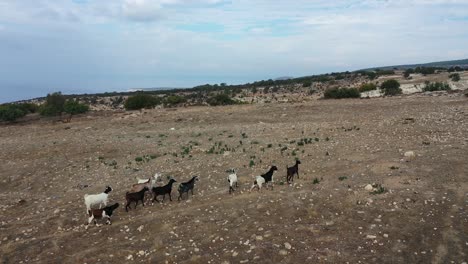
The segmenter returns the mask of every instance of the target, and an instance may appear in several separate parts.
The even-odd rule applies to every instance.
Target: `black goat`
[[[193,196],[193,190],[195,183],[195,181],[198,181],[198,176],[194,176],[190,181],[186,182],[180,184],[178,188],[179,196],[178,198],[179,202],[182,198],[182,194],[185,193],[187,193],[187,199],[188,197],[188,192],[191,191]]]
[[[141,191],[132,193],[128,192],[127,192],[125,196],[127,202],[125,208],[128,213],[128,208],[129,208],[131,203],[134,202],[135,202],[135,208],[134,206],[135,210],[137,206],[139,201],[141,201],[143,206],[144,206],[144,202],[145,192],[149,190],[149,189],[146,185]]]
[[[294,175],[298,175],[297,176],[299,179],[298,167],[299,169],[298,165],[302,163],[298,160],[297,159],[295,165],[291,167],[287,167],[287,182],[288,184],[293,181]]]
[[[95,225],[98,226],[97,221],[95,220],[105,218],[107,219],[106,224],[111,225],[111,220],[110,220],[114,210],[119,207],[119,203],[115,203],[114,205],[108,206],[102,209],[92,209],[88,210],[88,223],[86,227],[86,229],[87,229],[90,223],[94,220]]]
[[[178,182],[174,179],[170,179],[170,180],[166,185],[159,187],[154,187],[152,188],[153,198],[152,202],[154,203],[155,200],[159,202],[160,202],[157,198],[157,196],[162,195],[163,195],[163,200],[161,201],[164,201],[166,193],[167,195],[168,193],[170,200],[171,201],[172,201],[171,192],[173,183]]]

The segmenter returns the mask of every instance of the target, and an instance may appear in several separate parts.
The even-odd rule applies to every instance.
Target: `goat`
[[[125,208],[127,213],[129,208],[131,203],[134,202],[135,202],[135,206],[134,208],[135,210],[137,206],[139,201],[141,201],[143,206],[144,206],[144,202],[145,192],[149,190],[147,186],[144,186],[143,189],[138,192],[132,192],[134,193],[127,192],[125,196],[126,200],[126,206]]]
[[[106,224],[111,225],[111,220],[110,220],[114,210],[119,207],[119,203],[115,203],[114,205],[108,206],[102,209],[92,209],[88,211],[88,224],[86,225],[86,229],[87,229],[90,223],[94,220],[95,225],[98,226],[96,219],[100,219],[105,218],[107,219]]]
[[[256,187],[259,189],[257,190],[261,190],[263,183],[267,184],[272,181],[273,172],[278,170],[276,166],[272,166],[269,170],[269,171],[264,174],[260,175],[261,176],[256,176],[254,183],[251,188],[250,191],[254,189]],[[271,184],[271,188],[273,189],[273,184]]]
[[[156,187],[157,181],[158,183],[161,179],[162,175],[160,173],[156,173],[153,177],[154,178],[150,178],[150,186],[151,184],[150,188]],[[148,179],[143,179],[137,178],[138,182],[138,184],[147,183],[148,181]]]
[[[230,195],[232,191],[234,191],[233,185],[234,187],[234,184],[237,189],[238,185],[238,182],[237,173],[235,169],[231,169],[232,173],[228,175],[227,179],[229,183],[229,193]]]
[[[194,176],[190,181],[186,182],[180,184],[178,188],[179,195],[178,200],[179,202],[182,198],[182,194],[185,193],[187,193],[187,199],[189,195],[188,192],[191,191],[193,196],[193,190],[195,183],[195,181],[198,181],[198,176]]]
[[[86,207],[86,211],[88,214],[88,212],[91,208],[91,206],[98,204],[99,204],[99,209],[101,208],[101,204],[104,204],[104,206],[107,206],[108,198],[109,193],[113,190],[110,186],[106,186],[106,187],[105,191],[99,194],[92,194],[94,195],[85,194],[84,197]]]
[[[287,174],[286,179],[287,177],[287,182],[288,184],[293,181],[294,175],[296,174],[299,180],[299,175],[298,171],[299,167],[299,163],[300,164],[302,163],[298,160],[297,159],[295,165],[291,167],[287,167]]]
[[[132,193],[138,192],[142,190],[145,187],[149,188],[148,189],[148,191],[151,187],[152,189],[151,184],[151,178],[149,178],[149,179],[142,183],[134,184],[133,183],[132,187],[129,192]]]
[[[152,200],[153,204],[155,200],[159,202],[160,202],[157,198],[158,195],[163,195],[163,200],[162,200],[163,202],[167,193],[169,196],[170,201],[172,201],[171,192],[173,183],[178,182],[174,179],[170,179],[170,181],[165,185],[161,187],[154,187],[152,188],[153,196],[153,202]]]

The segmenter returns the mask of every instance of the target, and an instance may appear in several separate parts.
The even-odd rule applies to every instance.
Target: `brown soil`
[[[468,121],[468,99],[460,94],[445,94],[440,96],[417,96],[363,100],[323,100],[292,104],[263,104],[222,107],[196,107],[128,113],[103,112],[77,118],[68,124],[39,120],[0,127],[0,263],[38,262],[45,263],[119,263],[131,261],[149,263],[316,263],[460,263],[468,260]],[[195,175],[201,176],[195,187],[195,195],[177,203],[177,183],[173,191],[173,203],[167,199],[163,204],[148,205],[126,213],[123,205],[114,213],[112,225],[85,229],[86,216],[83,195],[102,192],[107,184],[114,188],[109,197],[111,202],[124,203],[124,194],[137,178],[149,177],[157,172],[173,177],[180,183]],[[274,164],[280,169],[274,176],[274,190],[248,191],[255,176],[265,172]],[[296,157],[301,160],[300,177],[291,185],[284,184],[287,165],[292,166]],[[233,195],[228,195],[227,168],[238,168],[240,186]],[[366,184],[382,184],[386,192],[373,195],[363,188]],[[134,158],[155,154],[145,162],[136,162]],[[405,151],[414,151],[416,157],[404,158]],[[302,146],[296,143],[302,138],[313,139]],[[230,149],[220,155],[221,147]],[[207,153],[215,145],[214,154]],[[320,182],[312,184],[316,177]]]

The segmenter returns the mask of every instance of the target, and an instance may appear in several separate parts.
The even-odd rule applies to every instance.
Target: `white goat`
[[[154,187],[156,187],[158,181],[159,182],[161,179],[162,175],[160,173],[156,173],[150,181],[150,187],[149,185],[150,190]],[[145,183],[149,182],[148,181],[148,179],[143,179],[137,178],[138,182],[138,184]]]
[[[231,194],[232,191],[234,191],[233,185],[234,187],[234,184],[237,189],[238,185],[238,180],[237,173],[235,169],[231,169],[232,173],[228,175],[227,179],[229,183],[229,193]]]
[[[109,193],[113,190],[112,189],[110,186],[106,186],[106,188],[104,192],[97,194],[90,195],[86,194],[84,196],[85,203],[86,207],[86,211],[88,215],[88,211],[91,210],[91,206],[99,204],[99,209],[101,209],[101,205],[104,204],[104,206],[107,206],[108,198]]]

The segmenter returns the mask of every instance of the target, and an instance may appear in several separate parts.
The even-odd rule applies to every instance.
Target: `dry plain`
[[[195,107],[147,110],[142,112],[101,111],[75,118],[69,123],[38,120],[0,126],[0,263],[116,263],[131,262],[154,263],[461,263],[468,262],[468,98],[459,93],[443,93],[436,96],[420,94],[390,98],[343,100],[317,100],[300,103],[253,104],[222,107]],[[131,209],[127,214],[122,206],[116,210],[111,226],[85,228],[86,217],[83,194],[103,192],[105,185],[111,185],[110,202],[124,203],[124,195],[137,178],[149,177],[156,172],[183,182],[195,174],[200,177],[193,196],[178,203],[175,185],[172,201]],[[274,175],[274,189],[248,192],[255,176],[267,171],[272,164],[280,168]],[[292,185],[285,184],[286,165],[293,165],[295,158],[301,159],[300,176]],[[239,188],[229,196],[226,169],[238,168]],[[368,184],[380,184],[384,189],[383,193],[373,194],[363,188]],[[406,151],[414,151],[415,157],[403,157]]]

